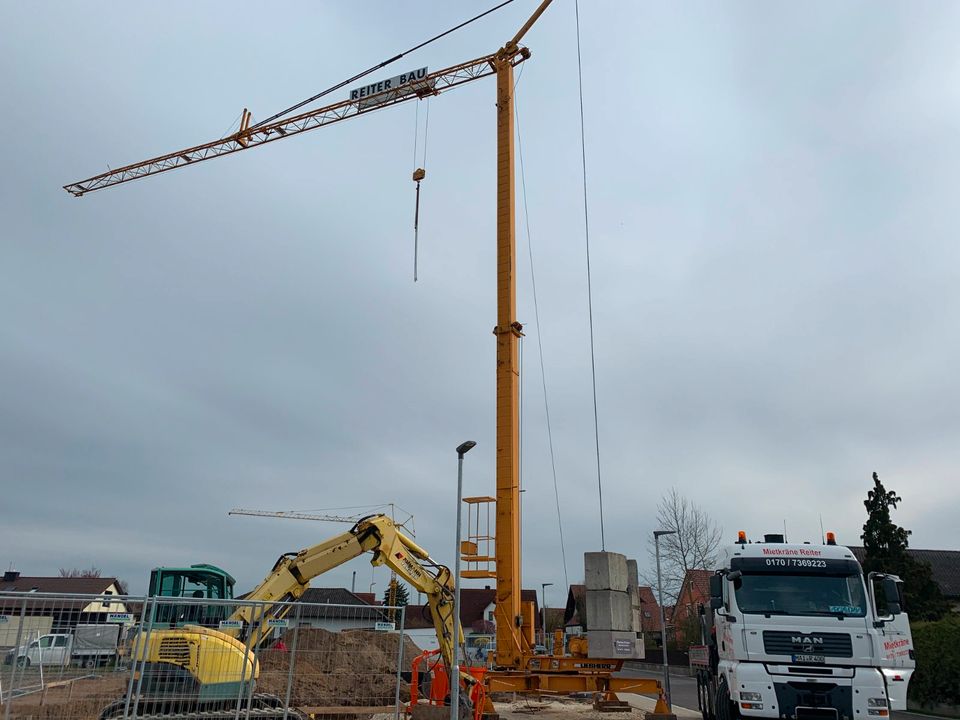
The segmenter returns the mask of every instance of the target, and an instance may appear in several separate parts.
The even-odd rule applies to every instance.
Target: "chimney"
[[[18,579],[20,575],[19,571],[9,570],[4,572],[3,578],[3,582],[14,582]]]

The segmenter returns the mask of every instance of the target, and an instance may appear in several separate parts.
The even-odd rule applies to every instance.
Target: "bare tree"
[[[69,578],[97,578],[101,577],[101,570],[92,565],[91,567],[86,569],[74,568],[60,568],[59,573],[60,577]]]
[[[717,559],[718,551],[722,538],[722,530],[701,506],[689,500],[674,488],[661,498],[657,510],[657,530],[674,530],[675,534],[661,536],[659,543],[665,605],[676,604],[686,572],[692,569],[712,569]],[[643,576],[646,582],[656,589],[656,556],[654,539],[651,535],[648,542],[648,553],[650,560],[650,570]]]

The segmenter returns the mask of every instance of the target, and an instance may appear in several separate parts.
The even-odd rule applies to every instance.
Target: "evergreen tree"
[[[868,492],[864,505],[868,514],[861,537],[865,551],[863,569],[865,573],[882,572],[899,576],[904,582],[905,609],[913,620],[936,620],[946,614],[950,606],[933,580],[931,566],[914,559],[907,551],[911,532],[897,525],[892,521],[890,507],[895,509],[902,498],[893,491],[887,491],[879,479],[878,474],[873,472],[874,488]]]
[[[406,607],[409,603],[409,590],[403,582],[396,580],[395,590],[392,597],[389,585],[384,593],[383,604],[389,606]]]

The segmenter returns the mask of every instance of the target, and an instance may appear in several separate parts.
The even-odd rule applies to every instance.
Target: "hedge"
[[[912,678],[909,689],[909,696],[911,700],[928,705],[939,704],[960,705],[960,616],[950,615],[943,619],[935,622],[919,622],[911,626],[917,664],[916,671]]]

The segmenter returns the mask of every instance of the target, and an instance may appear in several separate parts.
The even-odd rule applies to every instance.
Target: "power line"
[[[326,89],[317,94],[298,103],[270,117],[251,126],[249,130],[254,130],[296,110],[328,94],[362,78],[369,74],[387,66],[407,55],[416,51],[492,13],[513,2],[513,0],[506,0],[499,4],[405,51],[400,53]]]
[[[603,512],[601,469],[599,440],[594,339],[594,328],[592,302],[592,285],[590,256],[589,223],[586,162],[583,95],[579,11],[579,1],[575,0],[577,47],[578,78],[581,148],[583,183],[583,198],[588,294],[591,367],[597,467],[597,475],[600,517],[601,549],[605,551],[605,540]]]

